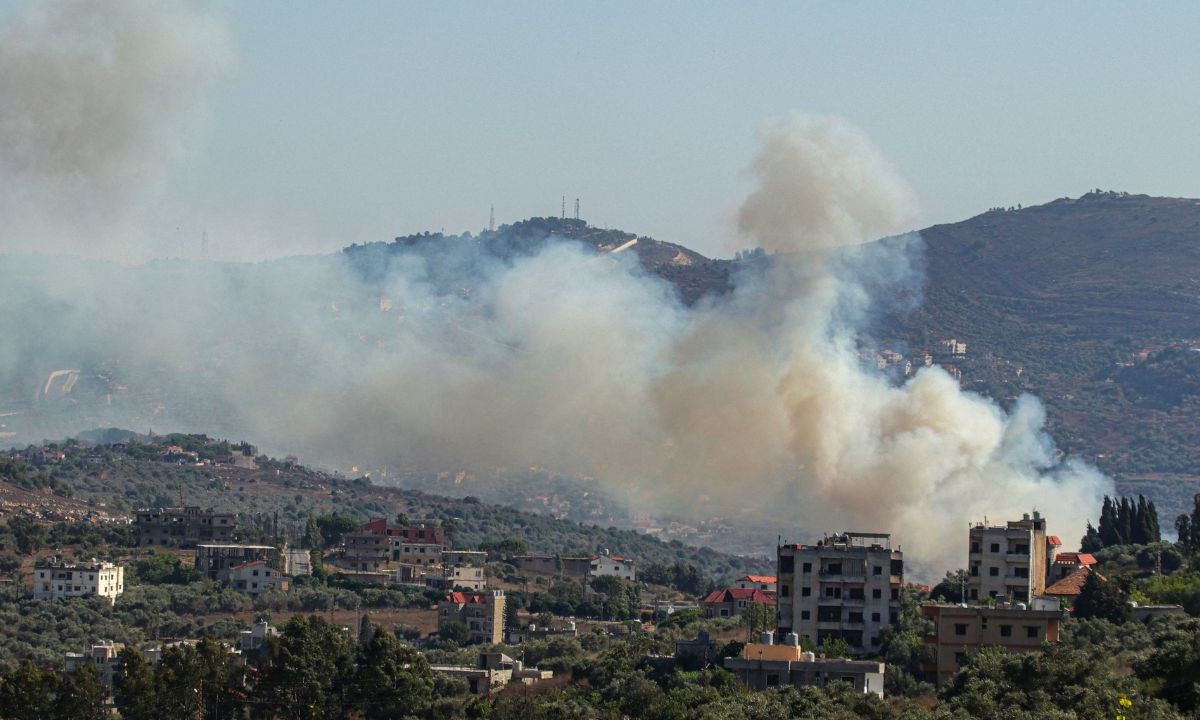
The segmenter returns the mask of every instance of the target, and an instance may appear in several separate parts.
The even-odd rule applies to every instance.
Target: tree
[[[947,570],[945,577],[931,590],[931,599],[940,600],[944,602],[957,603],[963,602],[963,593],[967,577],[967,573],[963,568],[952,572]]]
[[[371,639],[360,649],[357,667],[352,680],[354,703],[366,720],[381,720],[404,717],[425,717],[432,699],[433,677],[427,661],[412,647],[401,643],[392,635],[376,627]]]
[[[5,674],[0,680],[0,716],[9,720],[43,720],[51,715],[51,700],[55,684],[53,675],[42,671],[33,662],[25,661],[18,666],[15,671]]]
[[[469,632],[466,624],[460,621],[454,620],[442,624],[437,631],[440,639],[460,645],[466,644],[469,636]]]
[[[1103,549],[1104,545],[1100,535],[1090,522],[1088,522],[1085,535],[1080,542],[1080,551],[1087,553],[1093,553]]]
[[[51,718],[66,720],[105,720],[109,717],[105,706],[107,698],[107,690],[100,684],[98,667],[91,664],[85,664],[71,672],[63,673],[58,679],[54,692]]]
[[[302,542],[302,548],[311,550],[318,550],[324,547],[324,538],[322,534],[316,518],[310,515],[306,522],[305,530]]]
[[[1120,536],[1118,512],[1112,500],[1105,494],[1103,500],[1098,532],[1101,541],[1105,547],[1120,544]]]
[[[256,699],[270,709],[268,716],[313,720],[342,717],[343,704],[347,701],[344,692],[353,667],[354,653],[349,641],[340,629],[315,616],[296,616],[287,623],[279,637],[269,640],[269,650],[262,663],[255,687]]]
[[[1130,606],[1126,594],[1114,583],[1104,580],[1095,572],[1089,572],[1080,594],[1074,603],[1074,617],[1105,619],[1118,624],[1123,623],[1130,618]]]
[[[113,676],[113,691],[114,701],[120,713],[122,720],[156,720],[160,717],[155,679],[150,667],[140,652],[131,648],[125,648],[118,654],[118,663]]]

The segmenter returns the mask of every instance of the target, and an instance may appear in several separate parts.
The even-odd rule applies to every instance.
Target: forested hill
[[[299,465],[261,456],[243,461],[236,445],[198,435],[171,435],[125,444],[87,446],[74,441],[14,453],[12,457],[0,458],[0,515],[31,512],[61,516],[82,516],[88,508],[105,515],[128,513],[139,507],[178,505],[180,492],[187,504],[238,514],[241,526],[266,532],[277,521],[281,532],[301,536],[308,516],[336,513],[362,522],[374,517],[438,518],[448,527],[448,541],[458,548],[476,548],[485,543],[515,541],[533,553],[592,554],[605,550],[635,558],[642,569],[651,564],[692,564],[709,579],[731,580],[744,574],[770,571],[774,562],[765,558],[745,558],[674,542],[667,543],[636,531],[590,525],[524,512],[472,498],[454,499],[416,491],[375,485],[365,478],[344,479]],[[205,465],[183,465],[163,459],[162,447],[177,446],[198,454]],[[55,459],[36,468],[22,459],[30,452]],[[8,497],[17,497],[19,503],[5,503]]]
[[[380,278],[398,255],[418,256],[423,260],[430,279],[444,290],[456,289],[480,276],[486,263],[496,259],[507,260],[535,254],[551,237],[577,241],[600,252],[622,251],[635,254],[646,270],[667,280],[677,287],[683,300],[690,304],[708,293],[723,293],[728,290],[732,264],[729,260],[710,259],[683,246],[619,230],[595,228],[582,220],[546,217],[528,219],[477,234],[447,235],[440,233],[424,233],[396,238],[392,243],[379,242],[347,247],[344,251],[363,275],[369,278]]]
[[[1063,199],[1024,209],[996,209],[962,222],[923,229],[928,267],[924,303],[916,313],[894,319],[890,334],[909,348],[937,351],[940,340],[954,337],[969,344],[966,356],[952,361],[963,372],[963,384],[1005,402],[1023,391],[1037,395],[1047,405],[1051,427],[1061,450],[1084,457],[1115,477],[1122,492],[1146,492],[1170,518],[1191,508],[1191,495],[1200,489],[1200,297],[1200,201],[1096,191],[1075,199]]]

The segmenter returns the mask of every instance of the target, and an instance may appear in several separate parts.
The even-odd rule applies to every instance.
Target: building
[[[376,572],[384,569],[391,560],[391,546],[392,538],[387,535],[369,530],[361,530],[344,534],[343,541],[344,551],[342,557],[345,566],[353,570],[370,571]]]
[[[846,532],[840,535],[826,537],[815,545],[793,544],[779,546],[777,556],[777,626],[780,633],[794,633],[822,645],[827,639],[841,638],[856,652],[874,652],[880,648],[882,628],[899,623],[900,588],[903,582],[903,554],[899,549],[892,549],[889,534]]]
[[[389,537],[391,559],[405,564],[431,566],[440,565],[443,561],[443,546],[436,543],[418,543],[408,542],[400,537]]]
[[[583,578],[588,576],[591,572],[592,558],[555,555],[514,555],[508,561],[520,571],[562,577],[574,577]]]
[[[923,670],[930,680],[935,681],[939,686],[953,677],[966,653],[985,646],[1000,646],[1011,652],[1028,652],[1040,649],[1044,643],[1058,641],[1060,623],[1064,613],[1057,609],[1027,609],[1021,604],[1011,604],[995,607],[983,605],[957,605],[930,603],[922,605],[922,614],[933,621],[933,631],[924,638],[925,645],[932,651],[932,662],[923,663]]]
[[[252,595],[257,595],[268,590],[278,589],[286,591],[288,587],[288,581],[279,571],[268,566],[264,560],[255,560],[228,568],[223,579],[228,581],[232,589]]]
[[[1026,513],[1020,521],[1008,521],[1005,525],[989,526],[984,523],[978,523],[969,529],[969,545],[967,599],[973,602],[985,601],[990,598],[1024,603],[1044,592],[1048,568],[1053,564],[1057,548],[1048,541],[1045,521],[1036,510],[1031,516]]]
[[[422,520],[412,521],[402,525],[388,525],[386,518],[376,518],[360,527],[360,531],[399,538],[402,542],[420,543],[445,544],[445,530],[440,520]]]
[[[33,594],[35,599],[44,600],[55,600],[64,598],[97,596],[107,598],[111,605],[123,591],[124,567],[112,563],[94,561],[69,563],[57,559],[37,564],[33,574]]]
[[[487,581],[482,567],[468,566],[444,566],[440,575],[432,573],[425,575],[424,579],[427,586],[431,588],[450,590],[465,590],[476,592],[486,589]]]
[[[541,671],[537,667],[525,668],[521,662],[501,653],[483,653],[480,657],[476,667],[431,665],[432,672],[460,677],[466,679],[471,692],[477,695],[487,695],[513,682],[519,682],[525,685],[530,685],[553,678],[553,671]]]
[[[771,633],[763,633],[762,642],[746,644],[740,657],[725,658],[724,667],[736,675],[749,689],[758,691],[779,687],[821,687],[838,682],[849,683],[856,692],[884,697],[885,663],[874,661],[817,658],[814,653],[801,651],[798,637],[793,633],[788,635],[783,644],[773,644]]]
[[[233,514],[205,511],[196,506],[138,510],[135,523],[138,546],[160,546],[189,547],[202,543],[229,543],[233,541],[236,527]]]
[[[487,562],[487,553],[484,551],[462,550],[453,550],[444,548],[442,551],[442,563],[454,566],[462,566],[483,567]]]
[[[111,640],[101,640],[92,645],[88,653],[64,653],[64,671],[72,672],[86,665],[92,665],[97,668],[99,682],[107,690],[111,692],[113,685],[113,677],[119,662],[119,653],[126,647],[121,643],[116,643]]]
[[[237,643],[237,650],[244,656],[257,654],[265,647],[268,639],[278,636],[278,630],[267,622],[261,620],[256,622],[252,629],[239,632]]]
[[[440,602],[438,608],[438,629],[441,630],[449,623],[457,621],[466,625],[468,634],[468,642],[472,644],[481,643],[498,644],[503,643],[506,599],[503,590],[494,590],[488,593],[472,594],[460,592],[451,592]]]
[[[1056,554],[1052,563],[1050,563],[1046,581],[1048,586],[1073,574],[1081,568],[1094,566],[1098,560],[1090,553],[1062,552]],[[1051,540],[1057,539],[1051,536]]]
[[[739,589],[756,589],[772,593],[777,591],[777,578],[774,576],[746,575],[738,579],[735,583],[735,587]]]
[[[767,592],[757,589],[728,588],[721,590],[714,590],[702,599],[700,603],[705,609],[706,616],[715,618],[739,616],[751,605],[767,606],[774,609],[776,598],[774,592]]]
[[[603,554],[595,556],[591,559],[588,575],[592,577],[601,576],[614,576],[632,582],[636,581],[636,568],[634,559],[611,555]]]
[[[229,570],[233,567],[257,560],[269,561],[277,558],[278,550],[274,546],[256,545],[201,544],[197,546],[195,566],[208,580],[227,581]]]

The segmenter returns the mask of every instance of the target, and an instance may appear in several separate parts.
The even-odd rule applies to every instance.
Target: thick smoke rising
[[[0,30],[0,218],[0,251],[84,252],[97,256],[147,257],[147,239],[138,232],[138,218],[156,197],[173,166],[184,158],[203,115],[208,91],[233,60],[229,37],[220,15],[200,5],[144,0],[42,0],[13,7]]]
[[[475,242],[446,243],[445,254],[401,251],[380,254],[368,268],[346,254],[250,265],[158,262],[137,266],[26,256],[0,256],[0,391],[15,413],[0,422],[36,438],[52,408],[70,407],[76,431],[103,425],[190,431],[253,440],[272,452],[295,452],[307,461],[434,470],[544,467],[591,478],[644,507],[709,516],[738,513],[790,519],[797,540],[840,529],[889,531],[915,561],[933,570],[960,565],[967,521],[1044,509],[1056,533],[1075,538],[1107,481],[1083,466],[1059,463],[1044,432],[1041,406],[1027,397],[1009,414],[932,367],[899,386],[860,361],[866,320],[879,308],[919,297],[921,242],[914,234],[862,244],[908,228],[917,214],[910,190],[862,133],[835,118],[797,116],[769,125],[751,169],[758,185],[738,212],[743,238],[775,254],[743,265],[731,293],[685,306],[672,286],[642,270],[633,251],[614,255],[564,240],[505,254]],[[166,17],[210,28],[180,45],[158,10],[121,4],[107,9],[99,41],[81,36],[90,5],[35,6],[17,22],[41,41],[10,29],[0,45],[0,92],[6,104],[1,171],[30,185],[21,197],[4,195],[8,209],[33,201],[20,235],[57,251],[69,236],[44,208],[80,206],[81,218],[126,224],[162,175],[160,156],[175,157],[178,120],[212,82],[212,69],[194,43],[225,42],[206,16],[172,9]],[[90,368],[105,381],[89,390],[46,381],[55,371]],[[130,47],[147,47],[173,78],[170,83],[124,54]],[[81,58],[102,66],[88,82],[76,81],[64,65]],[[136,88],[146,81],[167,96],[147,106]],[[68,247],[91,253],[90,239]],[[116,79],[118,68],[141,80]]]

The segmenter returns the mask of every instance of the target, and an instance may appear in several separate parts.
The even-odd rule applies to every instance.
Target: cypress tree
[[[1116,509],[1111,499],[1105,494],[1103,502],[1098,531],[1100,541],[1103,547],[1115,545],[1119,544],[1118,521]]]
[[[1161,529],[1157,509],[1155,504],[1152,500],[1148,502],[1147,507],[1149,530],[1149,542],[1156,543],[1161,542]]]
[[[1132,540],[1132,533],[1133,507],[1128,497],[1121,497],[1118,511],[1118,526],[1119,544],[1129,544]]]

